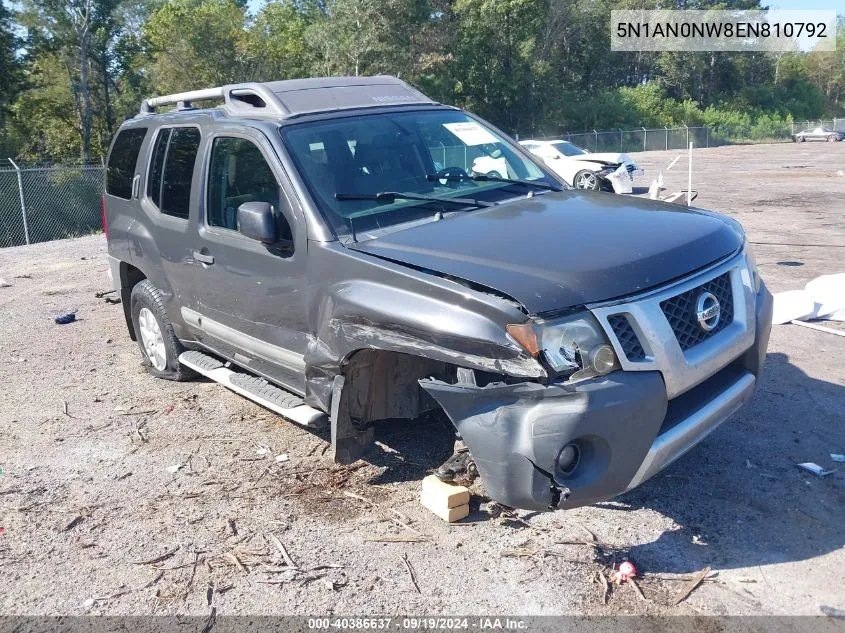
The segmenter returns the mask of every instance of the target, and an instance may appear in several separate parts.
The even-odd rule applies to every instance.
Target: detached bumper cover
[[[771,325],[772,295],[763,287],[757,297],[755,342],[729,365],[693,389],[670,402],[662,375],[657,371],[619,371],[599,379],[574,384],[554,383],[545,386],[538,383],[495,384],[484,387],[461,383],[449,384],[433,380],[419,381],[423,388],[441,405],[472,452],[489,497],[509,506],[531,510],[575,507],[611,498],[639,485],[694,447],[750,398],[765,357]],[[570,475],[561,472],[556,463],[561,448],[573,442],[580,450],[580,463]]]

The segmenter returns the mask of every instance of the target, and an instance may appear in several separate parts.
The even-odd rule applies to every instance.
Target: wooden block
[[[430,503],[434,504],[437,508],[448,509],[453,508],[467,504],[470,498],[469,490],[463,486],[442,482],[434,475],[429,475],[424,478],[422,482],[422,494],[427,497]]]
[[[469,505],[465,504],[450,508],[445,507],[442,503],[442,497],[424,492],[421,497],[421,504],[438,517],[447,522],[455,522],[468,516],[469,512]]]

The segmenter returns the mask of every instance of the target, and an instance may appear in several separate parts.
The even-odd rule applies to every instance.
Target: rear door
[[[131,261],[131,253],[129,239],[129,230],[135,219],[136,200],[139,194],[139,180],[138,157],[148,131],[147,127],[134,127],[120,130],[112,145],[107,164],[106,181],[104,200],[105,207],[104,228],[108,230],[109,254],[123,261]]]
[[[268,140],[257,129],[236,132],[214,132],[204,141],[203,191],[200,199],[197,231],[191,236],[194,258],[198,264],[191,311],[183,311],[184,320],[195,329],[205,344],[242,364],[298,392],[304,392],[304,353],[308,341],[304,286],[307,239],[304,224],[296,221],[287,197],[280,184],[286,180]],[[237,229],[237,209],[243,202],[266,202],[272,205],[283,240],[273,245],[266,245],[244,236]]]
[[[142,214],[139,218],[139,227],[132,230],[138,243],[136,250],[137,257],[148,261],[139,266],[156,286],[165,293],[168,311],[180,338],[190,338],[181,329],[177,316],[181,307],[190,304],[195,271],[189,237],[189,222],[192,197],[192,185],[201,138],[200,128],[191,124],[158,128],[152,145],[140,202]]]

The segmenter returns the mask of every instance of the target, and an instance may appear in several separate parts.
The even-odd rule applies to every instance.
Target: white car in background
[[[642,176],[645,172],[634,163],[630,156],[624,153],[592,153],[565,140],[525,140],[520,143],[533,154],[542,159],[549,168],[571,186],[580,189],[596,190],[611,188],[617,194],[631,194],[634,177]]]

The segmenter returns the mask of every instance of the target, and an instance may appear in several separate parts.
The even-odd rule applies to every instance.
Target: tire
[[[795,143],[799,141],[799,137],[795,136],[792,136],[791,139],[793,143]]]
[[[132,319],[142,357],[142,363],[152,375],[166,380],[183,381],[194,378],[196,373],[178,363],[178,357],[185,349],[176,337],[170,320],[165,309],[161,292],[146,278],[134,286],[131,293],[130,306]]]
[[[836,142],[838,139],[839,138],[835,135],[829,135],[826,140],[829,142]]]
[[[573,186],[577,189],[596,191],[600,189],[601,185],[599,177],[593,172],[589,170],[582,170],[577,173],[573,179]]]
[[[806,141],[806,137],[802,137],[804,136],[800,137],[800,142],[802,142],[802,143]]]
[[[499,172],[495,171],[491,171],[486,173],[487,178],[488,177],[495,178],[503,178],[503,177]]]

